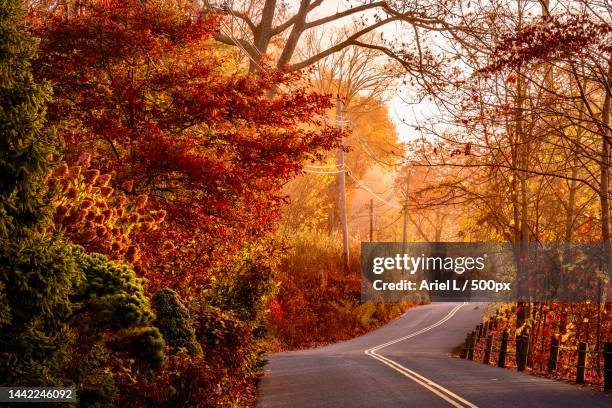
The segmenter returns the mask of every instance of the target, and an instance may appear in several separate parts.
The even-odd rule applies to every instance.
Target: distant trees
[[[457,44],[453,59],[459,62],[446,67],[449,82],[437,84],[432,79],[427,87],[439,107],[441,117],[415,125],[425,134],[435,135],[444,143],[421,154],[424,165],[453,167],[462,172],[462,179],[445,186],[457,199],[446,203],[463,203],[480,208],[479,230],[484,225],[492,227],[498,236],[511,242],[571,240],[585,224],[596,223],[604,242],[610,241],[603,229],[609,229],[609,206],[593,200],[605,201],[608,175],[607,164],[606,141],[609,91],[608,66],[610,21],[603,6],[591,6],[579,1],[559,4],[549,8],[546,4],[498,2],[487,5],[475,6],[454,16],[465,22],[464,29],[446,32],[442,41]],[[453,154],[454,150],[462,152],[467,144],[471,147],[469,157]],[[577,10],[574,15],[560,15],[564,7]],[[561,229],[551,225],[564,225]]]
[[[389,117],[389,111],[386,104],[393,96],[391,89],[396,85],[403,70],[398,64],[391,62],[378,50],[350,46],[316,62],[311,66],[308,78],[310,84],[316,91],[339,97],[342,103],[343,126],[350,130],[342,142],[347,149],[344,155],[346,167],[354,177],[361,178],[371,171],[391,171],[402,150],[395,127]],[[337,166],[337,151],[325,155],[318,163],[310,163],[306,170],[323,172],[325,174],[309,173],[295,180],[285,189],[293,199],[285,209],[284,225],[293,230],[319,228],[332,233],[338,229],[340,219],[338,181]],[[296,54],[300,57],[316,54],[344,35],[348,27],[328,32],[313,30],[305,34]],[[360,187],[349,177],[347,182],[350,207],[354,210],[359,206],[353,198]],[[359,220],[352,219],[350,229],[359,228]],[[329,122],[334,123],[335,111],[330,109]],[[309,191],[315,192],[310,198]],[[373,34],[364,37],[372,38]]]
[[[601,242],[609,249],[610,208],[609,203],[610,124],[609,119],[611,88],[610,66],[612,21],[610,5],[583,1],[539,2],[514,2],[498,1],[454,9],[453,20],[462,22],[462,29],[444,32],[441,41],[453,45],[450,61],[456,61],[446,66],[447,82],[422,77],[427,83],[423,90],[436,100],[440,115],[416,126],[424,133],[438,138],[438,144],[424,151],[417,149],[408,166],[445,167],[455,174],[439,182],[432,180],[431,185],[414,194],[421,202],[463,208],[465,215],[461,220],[464,238],[513,242],[524,248],[524,242]],[[542,337],[542,326],[558,325],[558,334],[571,344],[589,337],[588,331],[574,331],[568,328],[568,320],[587,322],[596,315],[595,347],[599,349],[604,323],[609,317],[609,306],[598,302],[570,306],[519,302],[513,322],[518,332],[526,331]],[[601,279],[610,266],[604,259],[600,267],[604,274],[593,273],[593,280]],[[520,268],[521,258],[518,250],[516,262]]]

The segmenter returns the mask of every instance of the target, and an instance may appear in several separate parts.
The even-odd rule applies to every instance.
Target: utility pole
[[[407,206],[403,206],[403,222],[402,243],[402,249],[403,253],[406,253],[407,249]]]
[[[410,176],[409,172],[406,173],[405,190],[405,202],[403,208],[403,222],[402,245],[402,249],[403,253],[407,253],[407,238],[408,216],[408,208],[409,186]]]
[[[373,198],[371,198],[370,201],[370,221],[369,240],[371,242],[373,242],[373,225],[374,209],[374,205]]]
[[[340,193],[340,204],[342,228],[342,232],[344,256],[345,270],[348,271],[349,265],[349,241],[348,234],[347,215],[346,196],[345,173],[343,143],[341,139],[338,151],[338,167],[340,171],[338,174],[338,181]],[[343,124],[343,104],[339,97],[336,99],[336,114],[338,127],[341,131]]]

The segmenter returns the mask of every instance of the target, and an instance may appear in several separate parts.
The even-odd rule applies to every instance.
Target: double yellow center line
[[[456,306],[444,317],[435,323],[422,329],[405,336],[392,340],[369,349],[365,350],[365,354],[379,361],[397,371],[440,397],[448,402],[453,406],[459,408],[478,408],[476,405],[464,399],[446,388],[390,359],[379,354],[376,352],[386,347],[411,338],[417,336],[443,324],[454,316],[457,311],[466,304],[465,302]]]

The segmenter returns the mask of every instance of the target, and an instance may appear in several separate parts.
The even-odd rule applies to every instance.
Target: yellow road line
[[[457,408],[478,408],[477,406],[454,393],[446,388],[392,360],[375,352],[386,347],[411,338],[417,336],[443,324],[455,315],[458,310],[466,304],[465,302],[460,305],[455,306],[447,315],[435,323],[422,329],[405,336],[392,340],[369,349],[365,350],[365,354],[381,362],[399,372],[448,402],[453,406]]]

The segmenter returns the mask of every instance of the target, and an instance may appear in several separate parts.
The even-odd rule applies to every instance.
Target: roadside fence
[[[498,323],[494,315],[489,321],[480,324],[472,331],[467,333],[465,342],[460,354],[461,358],[474,361],[480,361],[484,364],[493,365],[503,368],[514,367],[519,371],[524,371],[528,369],[533,372],[573,380],[579,384],[591,383],[596,384],[602,383],[603,391],[612,391],[612,342],[603,342],[601,350],[589,349],[587,342],[579,342],[575,348],[561,346],[558,337],[550,336],[547,345],[540,339],[539,344],[534,344],[539,339],[530,339],[530,335],[511,336],[507,330],[495,335]],[[542,350],[536,355],[533,351],[536,345]]]

